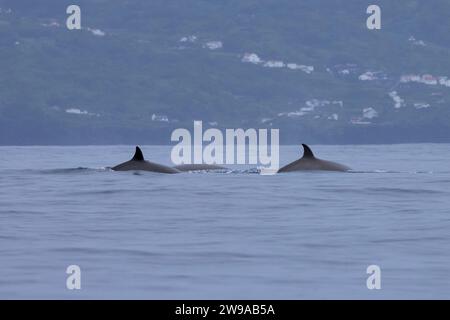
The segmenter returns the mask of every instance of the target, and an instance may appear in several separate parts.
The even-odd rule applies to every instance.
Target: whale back
[[[347,171],[351,169],[344,165],[330,161],[319,159],[315,157],[310,147],[306,144],[302,144],[303,148],[303,157],[285,166],[278,170],[279,173],[283,172],[304,171]]]
[[[179,173],[180,171],[175,168],[173,168],[163,165],[151,162],[145,160],[144,156],[140,148],[137,145],[136,148],[135,153],[132,159],[116,166],[111,168],[112,170],[117,171],[145,171],[163,173]]]

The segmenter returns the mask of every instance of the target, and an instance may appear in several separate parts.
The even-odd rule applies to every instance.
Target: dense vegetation
[[[66,7],[75,1],[47,0],[6,0],[0,3],[0,144],[170,143],[170,130],[179,127],[192,128],[192,120],[203,120],[206,126],[225,128],[271,127],[279,128],[283,143],[382,143],[450,140],[450,86],[399,81],[402,75],[414,74],[450,77],[450,2],[446,0],[375,1],[382,7],[382,30],[370,32],[366,27],[366,7],[374,1],[348,0],[236,0],[222,1],[200,0],[179,1],[169,0],[94,0],[76,1],[82,10],[82,30],[69,31],[65,27]],[[264,61],[272,60],[315,67],[313,73],[242,62],[245,53],[254,53]],[[378,78],[371,81],[360,81],[359,75],[375,71]],[[301,113],[301,108],[308,108],[308,101],[316,101],[317,106]],[[222,47],[207,48],[210,41],[221,42]],[[392,92],[403,100],[396,109]]]

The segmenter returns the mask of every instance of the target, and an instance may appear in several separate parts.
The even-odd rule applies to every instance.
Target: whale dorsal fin
[[[303,158],[315,158],[315,157],[312,151],[308,145],[304,144],[302,144],[304,151]]]
[[[136,150],[134,155],[132,159],[132,160],[137,161],[144,161],[144,157],[142,152],[140,148],[137,146],[136,145]]]

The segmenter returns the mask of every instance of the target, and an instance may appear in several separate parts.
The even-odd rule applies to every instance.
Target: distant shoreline
[[[173,147],[176,143],[170,144],[162,144],[142,143],[138,144],[134,143],[130,143],[126,144],[122,143],[116,143],[118,144],[111,143],[113,144],[21,144],[0,144],[0,148],[5,147],[91,147],[102,147],[115,146],[119,147],[124,146],[133,146],[138,145],[143,146],[168,147]],[[446,142],[409,142],[387,143],[328,143],[317,143],[311,144],[317,146],[352,146],[350,145],[359,146],[372,146],[395,145],[404,145],[433,144],[450,144],[450,141]],[[280,144],[280,147],[288,147],[300,145],[302,143],[295,144],[294,142],[289,144]]]

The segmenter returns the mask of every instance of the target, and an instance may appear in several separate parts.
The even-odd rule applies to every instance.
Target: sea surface
[[[222,172],[185,173],[172,175],[154,173],[114,172],[107,168],[132,158],[135,146],[29,147],[0,147],[0,298],[79,299],[85,298],[142,299],[362,299],[427,298],[450,299],[450,144],[408,144],[404,145],[312,146],[316,156],[350,165],[354,171],[346,173],[320,172],[302,172],[260,176],[254,165],[235,165]],[[146,159],[170,165],[170,146],[142,146]],[[68,290],[66,268],[77,264],[81,270],[81,290]],[[381,268],[381,289],[369,290],[366,284],[370,264]],[[302,152],[299,146],[281,147],[281,163],[285,164],[298,158]]]

